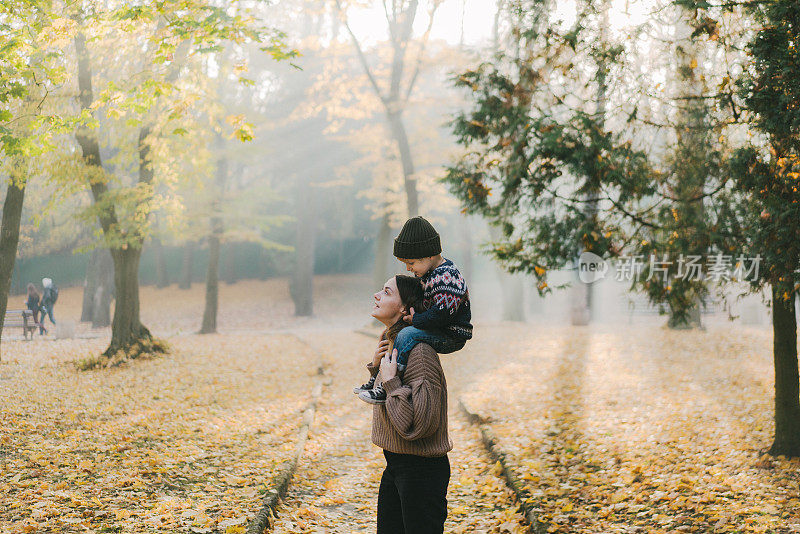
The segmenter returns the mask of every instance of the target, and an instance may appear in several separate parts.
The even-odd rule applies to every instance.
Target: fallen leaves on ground
[[[374,532],[377,486],[385,460],[370,440],[371,407],[356,399],[350,389],[366,379],[365,367],[376,341],[350,332],[345,323],[366,324],[355,313],[343,317],[340,309],[369,311],[362,278],[321,278],[318,316],[294,320],[284,280],[221,285],[220,336],[181,335],[198,327],[202,291],[143,288],[143,317],[157,334],[167,336],[174,352],[163,357],[140,359],[115,369],[78,372],[71,363],[79,357],[101,352],[108,344],[108,329],[95,332],[101,339],[4,341],[0,380],[0,532],[242,532],[259,508],[268,483],[294,452],[302,410],[308,401],[321,352],[330,381],[324,389],[303,458],[279,517],[275,532]],[[772,439],[773,393],[771,331],[731,325],[715,326],[704,332],[673,332],[646,325],[570,327],[477,323],[474,338],[462,351],[441,356],[449,387],[452,471],[446,532],[515,533],[524,529],[512,498],[478,441],[478,433],[455,410],[460,395],[472,409],[488,417],[540,516],[560,533],[649,532],[800,532],[799,461],[764,455]],[[64,289],[56,317],[78,316],[80,291]],[[260,335],[259,328],[302,328],[304,343],[287,334]]]
[[[14,532],[113,532],[236,531],[259,511],[265,485],[294,451],[302,413],[318,364],[318,356],[290,335],[185,336],[171,339],[173,352],[163,357],[139,360],[115,369],[77,372],[71,362],[87,352],[103,350],[103,340],[62,340],[49,343],[4,342],[4,353],[13,353],[16,363],[0,366],[0,384],[6,394],[0,407],[0,530]]]
[[[368,376],[365,365],[370,359],[377,341],[359,334],[337,332],[318,337],[304,336],[304,340],[323,353],[331,381],[323,393],[306,451],[284,502],[279,506],[274,530],[276,534],[316,533],[337,534],[370,533],[375,532],[378,491],[381,476],[386,463],[380,449],[371,443],[372,406],[358,399],[352,392],[353,387],[365,381]],[[448,515],[444,532],[471,534],[520,534],[527,531],[521,520],[517,505],[480,444],[478,432],[459,415],[454,400],[450,398],[449,431],[455,447],[449,454],[451,475],[448,491]]]
[[[550,532],[568,533],[623,532],[663,533],[670,532],[800,532],[800,461],[765,455],[773,434],[773,392],[771,334],[767,329],[747,329],[737,325],[717,325],[705,331],[677,332],[653,326],[607,327],[528,327],[507,330],[508,344],[492,363],[481,362],[485,355],[474,346],[449,364],[486,369],[463,396],[471,409],[491,418],[491,424],[519,477],[526,481],[541,520],[550,522]],[[499,347],[498,331],[484,333],[493,339],[481,341]]]

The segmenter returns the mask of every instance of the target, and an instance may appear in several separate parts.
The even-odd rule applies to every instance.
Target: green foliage
[[[171,222],[180,217],[184,206],[180,195],[198,181],[192,177],[208,174],[213,167],[214,154],[208,149],[209,137],[217,134],[243,141],[251,141],[255,134],[245,114],[225,115],[215,86],[228,84],[228,62],[246,66],[246,53],[254,47],[268,46],[267,55],[275,59],[293,58],[298,54],[285,45],[283,33],[259,24],[249,4],[237,1],[221,7],[203,0],[189,0],[114,6],[73,15],[73,35],[83,34],[86,38],[92,70],[94,99],[88,110],[87,132],[99,141],[104,158],[102,170],[91,164],[85,165],[85,172],[56,175],[67,186],[71,179],[94,187],[95,203],[80,215],[87,222],[97,219],[109,221],[102,234],[105,246],[111,248],[141,247],[152,230],[150,214],[158,212],[161,220]],[[251,80],[238,75],[240,86],[252,85]],[[106,55],[96,53],[105,49],[114,49],[116,54]]]
[[[753,287],[760,288],[766,284],[777,285],[787,300],[800,289],[800,192],[797,187],[800,182],[800,55],[796,47],[800,39],[800,6],[797,2],[784,0],[766,3],[746,4],[747,10],[759,24],[759,29],[752,38],[747,49],[752,64],[737,82],[751,129],[760,134],[753,143],[737,149],[725,163],[741,201],[727,212],[727,223],[737,230],[726,243],[732,250],[743,250],[752,255],[759,254],[765,265]]]
[[[546,291],[546,271],[569,265],[583,249],[608,257],[623,255],[643,258],[644,269],[634,285],[646,291],[654,302],[665,302],[679,322],[709,289],[703,281],[676,278],[679,256],[726,256],[734,268],[760,255],[760,268],[752,290],[777,281],[796,291],[800,241],[798,134],[800,127],[800,61],[796,44],[800,39],[800,4],[787,2],[747,3],[747,9],[761,24],[747,49],[752,63],[735,85],[729,73],[714,83],[713,75],[697,75],[698,58],[684,58],[675,69],[676,84],[687,88],[671,124],[675,138],[663,154],[647,154],[633,146],[638,118],[635,108],[624,126],[617,121],[615,132],[585,97],[575,106],[564,101],[587,87],[586,80],[572,74],[576,65],[596,64],[609,93],[618,89],[624,67],[621,44],[597,40],[591,16],[579,16],[576,26],[563,34],[533,14],[540,3],[534,2],[513,33],[520,39],[521,58],[502,54],[456,77],[454,84],[468,91],[471,107],[454,118],[453,130],[466,151],[444,179],[469,213],[480,214],[503,230],[504,239],[491,245],[488,252],[509,270],[534,274],[539,280],[539,291]],[[689,16],[689,40],[729,43],[715,17],[732,8],[695,2],[677,2]],[[726,124],[744,119],[760,135],[752,138],[753,144],[734,151],[727,147]],[[661,260],[666,255],[671,263],[665,278],[650,272],[647,259]],[[717,89],[721,92],[717,101],[707,95]],[[739,95],[729,94],[732,86],[739,86]]]
[[[53,137],[76,127],[81,121],[72,111],[53,107],[51,99],[63,92],[63,85],[65,80],[64,53],[51,39],[60,32],[60,24],[46,12],[46,5],[28,2],[5,2],[0,8],[0,83],[0,153],[23,161],[39,156],[53,148]]]
[[[751,74],[744,77],[740,83],[747,107],[754,113],[753,127],[768,134],[777,151],[797,153],[800,148],[800,77],[800,47],[798,41],[800,34],[800,6],[796,1],[773,1],[755,10],[756,17],[763,25],[751,42],[748,50],[753,62]]]
[[[174,226],[185,213],[186,196],[213,168],[215,155],[208,149],[209,137],[217,135],[250,142],[256,134],[250,121],[251,107],[227,113],[214,86],[219,85],[235,99],[241,97],[240,88],[254,85],[244,74],[249,59],[290,60],[299,54],[285,43],[285,34],[263,23],[262,5],[233,0],[224,6],[205,0],[176,0],[65,6],[57,4],[13,0],[0,6],[0,153],[4,164],[0,172],[20,181],[42,180],[29,194],[31,204],[22,227],[21,245],[25,254],[91,246],[88,240],[112,248],[140,247],[153,230],[152,214],[157,214],[163,226]],[[84,36],[92,75],[92,100],[85,109],[74,104],[78,70],[75,37]],[[83,133],[98,140],[103,166],[92,165],[75,155],[75,133]],[[96,220],[109,217],[114,222],[102,233]],[[84,232],[64,233],[74,225],[74,213]],[[90,189],[103,191],[88,203]],[[232,75],[226,64],[237,66]]]
[[[696,38],[698,34],[689,11],[679,9],[676,38],[672,48],[676,64],[673,75],[676,94],[671,132],[675,138],[662,158],[666,176],[664,194],[652,213],[652,225],[642,233],[644,238],[631,248],[645,259],[642,275],[634,285],[646,292],[652,303],[667,303],[672,327],[692,327],[692,311],[698,320],[702,300],[711,293],[712,281],[703,276],[696,277],[689,266],[694,262],[706,275],[710,255],[723,253],[728,254],[728,250],[719,248],[719,228],[715,201],[708,201],[709,192],[720,193],[728,184],[728,177],[722,168],[724,144],[723,125],[714,115],[713,101],[705,97],[708,81],[715,73],[702,68],[707,51]],[[647,262],[651,255],[661,264]]]
[[[636,203],[655,194],[661,176],[641,150],[635,149],[626,134],[607,130],[603,114],[566,105],[561,96],[585,84],[571,67],[580,60],[594,62],[605,68],[621,61],[620,47],[600,40],[584,27],[591,22],[589,15],[579,18],[579,24],[562,36],[535,14],[547,9],[548,3],[533,2],[523,21],[531,26],[518,29],[527,57],[516,58],[501,54],[492,62],[487,62],[454,78],[455,85],[468,91],[471,108],[458,114],[451,125],[466,153],[448,171],[445,181],[461,201],[465,212],[480,214],[503,230],[504,241],[493,243],[487,251],[510,272],[525,272],[537,276],[540,294],[548,291],[546,272],[572,264],[584,249],[600,255],[619,255],[625,232],[623,221],[636,218]],[[555,88],[547,82],[559,72],[559,84]],[[591,208],[603,204],[603,211]]]

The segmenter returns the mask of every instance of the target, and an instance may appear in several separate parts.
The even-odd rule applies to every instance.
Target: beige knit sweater
[[[395,453],[410,454],[429,457],[443,456],[454,447],[448,435],[447,408],[447,385],[438,354],[428,344],[420,343],[411,350],[402,382],[397,375],[383,383],[387,396],[386,404],[376,404],[373,409],[372,442],[379,447]],[[373,366],[370,362],[367,367],[372,375],[378,374],[379,366]]]

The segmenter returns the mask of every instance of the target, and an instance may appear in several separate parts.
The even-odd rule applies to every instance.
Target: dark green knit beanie
[[[400,233],[394,241],[394,256],[398,258],[409,259],[416,259],[435,256],[441,253],[440,237],[432,225],[427,220],[420,216],[416,216],[407,220]]]

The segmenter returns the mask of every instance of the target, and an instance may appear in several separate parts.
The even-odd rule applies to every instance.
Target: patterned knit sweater
[[[411,350],[402,381],[396,376],[382,383],[387,393],[386,404],[373,406],[372,442],[379,447],[395,453],[432,457],[443,456],[454,447],[448,435],[447,404],[447,385],[438,355],[428,344],[420,343]],[[373,366],[370,362],[367,367],[373,376],[379,372],[379,366]]]
[[[472,335],[471,314],[469,294],[465,280],[458,269],[451,260],[445,258],[443,263],[421,277],[420,281],[423,287],[425,311],[414,314],[412,324],[416,327],[422,329],[441,329],[455,337],[466,340],[471,339]]]

